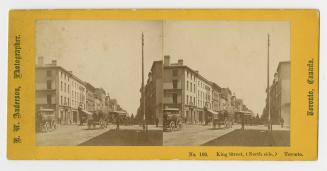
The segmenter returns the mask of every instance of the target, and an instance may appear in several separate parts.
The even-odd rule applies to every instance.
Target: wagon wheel
[[[88,129],[91,129],[91,122],[89,121],[87,121]]]
[[[57,127],[57,125],[55,121],[53,121],[53,129],[56,129]]]
[[[50,128],[50,125],[48,121],[46,122],[44,128],[45,126],[45,132],[48,132]]]
[[[174,121],[171,121],[169,125],[170,131],[174,131],[175,125]]]

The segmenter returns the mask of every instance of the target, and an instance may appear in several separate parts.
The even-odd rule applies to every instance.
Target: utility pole
[[[267,51],[267,91],[268,103],[267,107],[268,105],[268,130],[272,131],[271,115],[270,106],[270,85],[269,81],[270,83],[269,78],[270,80],[269,73],[269,62],[270,58],[269,60],[270,56],[269,57],[270,53],[269,55],[270,41],[270,36],[268,32],[267,37],[268,39],[267,44],[267,48],[268,46]]]
[[[146,131],[147,131],[146,115],[145,114],[145,95],[144,80],[144,35],[142,31],[142,94],[143,100],[142,98],[143,102],[143,130]]]

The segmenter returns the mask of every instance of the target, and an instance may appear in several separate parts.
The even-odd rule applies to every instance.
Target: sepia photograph
[[[157,146],[162,144],[162,117],[157,110],[143,116],[144,101],[141,97],[145,85],[151,82],[151,86],[159,85],[159,81],[146,79],[151,68],[161,71],[157,65],[152,65],[152,61],[160,61],[162,54],[162,21],[99,21],[41,20],[36,22],[36,126],[36,143],[40,146],[119,146]],[[157,103],[154,95],[151,103]],[[147,59],[142,61],[143,56]]]
[[[35,88],[35,111],[36,145],[41,146],[290,146],[290,70],[290,23],[286,21],[227,21],[159,20],[135,21],[121,20],[38,20],[36,23]]]
[[[164,121],[163,146],[170,146],[290,146],[290,27],[289,22],[268,22],[262,21],[258,22],[246,21],[164,21],[164,36],[163,97],[163,111]]]

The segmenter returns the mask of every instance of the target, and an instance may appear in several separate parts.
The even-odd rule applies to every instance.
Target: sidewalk
[[[89,130],[88,131],[87,126],[71,125],[59,125],[57,129],[50,132],[44,133],[37,133],[36,136],[36,144],[39,146],[74,146],[79,144],[105,132],[109,130],[111,128],[99,129],[93,129]]]
[[[189,125],[185,124],[181,130],[172,132],[164,132],[163,135],[163,145],[166,146],[199,146],[209,141],[221,136],[229,133],[235,130],[236,129],[240,129],[240,125],[235,125],[234,124],[232,128],[224,129],[225,128],[217,129],[212,129],[212,125],[205,125],[207,126],[201,125]]]
[[[52,131],[53,132],[41,133],[37,133],[36,136],[36,144],[39,146],[75,146],[87,141],[95,137],[97,137],[107,132],[107,131],[114,130],[116,129],[116,125],[110,124],[109,124],[107,128],[101,129],[97,127],[97,129],[90,129],[90,131],[86,125],[82,126],[76,125],[59,125],[57,129]],[[142,127],[138,125],[130,125],[126,126],[124,125],[120,125],[120,130],[142,130]],[[148,130],[158,131],[162,131],[162,127],[157,128],[153,125],[149,125]]]

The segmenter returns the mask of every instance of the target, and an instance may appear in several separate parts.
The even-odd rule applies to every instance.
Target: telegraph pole
[[[145,114],[145,95],[144,80],[144,35],[142,31],[142,88],[143,106],[142,104],[143,108],[143,130],[146,131],[147,131],[146,115]]]
[[[270,41],[270,36],[268,32],[267,37],[268,39],[267,44],[267,48],[268,46],[267,51],[267,90],[268,102],[268,106],[267,104],[268,108],[268,130],[272,131],[271,117],[270,104],[270,87],[269,78],[270,80],[269,75],[269,61],[270,55],[269,57],[270,53],[269,55]]]

